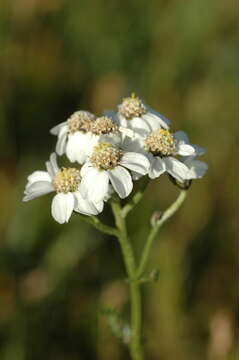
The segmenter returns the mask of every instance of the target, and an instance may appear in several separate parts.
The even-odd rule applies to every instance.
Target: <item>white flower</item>
[[[170,121],[162,115],[145,105],[139,98],[132,94],[131,97],[124,98],[122,102],[118,107],[118,111],[117,115],[118,121],[121,126],[130,128],[136,132],[136,134],[143,135],[150,131],[153,131],[161,127],[168,130]]]
[[[179,131],[173,134],[168,130],[160,128],[136,140],[131,143],[130,150],[134,147],[135,151],[140,151],[147,155],[150,162],[149,177],[153,179],[158,177],[165,172],[167,172],[176,179],[181,182],[189,179],[191,175],[188,166],[183,162],[174,157],[180,155],[186,157],[199,155],[203,152],[202,148],[188,143],[188,139],[185,133],[181,131]],[[135,176],[137,179],[137,174]]]
[[[82,181],[80,187],[81,192],[84,197],[87,197],[93,201],[98,201],[102,200],[107,192],[110,185],[111,184],[113,188],[119,196],[121,198],[125,198],[131,193],[133,186],[131,173],[127,169],[134,171],[144,176],[148,171],[150,163],[145,155],[134,152],[124,152],[117,147],[109,143],[103,142],[105,143],[100,143],[95,147],[93,152],[89,159],[83,166],[81,170]]]
[[[85,111],[77,111],[64,123],[57,126],[51,130],[51,134],[58,135],[58,141],[56,147],[56,151],[60,156],[65,152],[68,158],[72,162],[76,161],[82,165],[91,154],[95,145],[101,140],[116,144],[121,142],[122,139],[121,132],[129,136],[129,130],[118,126],[110,117],[104,116],[96,118],[93,114]]]
[[[77,161],[82,164],[85,160],[85,150],[87,151],[88,139],[89,136],[88,133],[92,123],[95,121],[95,116],[91,113],[87,111],[78,111],[69,116],[68,120],[56,126],[50,130],[51,133],[58,136],[58,140],[56,146],[56,151],[58,155],[63,155],[65,152],[69,160],[73,162]],[[82,152],[81,149],[84,149]]]
[[[204,176],[208,169],[208,165],[204,162],[196,159],[196,157],[200,156],[205,154],[205,149],[199,146],[194,144],[195,145],[190,145],[194,148],[195,152],[193,155],[187,156],[183,156],[181,157],[181,161],[186,165],[188,169],[187,180],[196,179],[202,178]],[[181,145],[185,145],[189,144],[189,140],[186,134],[182,131],[177,131],[176,136]]]
[[[54,152],[50,157],[50,161],[46,162],[47,171],[35,171],[28,177],[28,181],[24,193],[25,195],[22,201],[28,201],[43,195],[55,191],[57,194],[53,197],[51,210],[53,218],[60,224],[68,222],[73,210],[86,215],[96,215],[103,210],[103,201],[95,202],[90,201],[87,199],[83,198],[79,188],[80,186],[81,178],[80,171],[74,168],[65,168],[59,169],[56,159],[56,155]]]

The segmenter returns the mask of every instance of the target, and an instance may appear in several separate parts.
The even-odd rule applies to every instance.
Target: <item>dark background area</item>
[[[127,319],[128,309],[128,291],[119,246],[115,239],[101,235],[74,216],[67,225],[58,225],[50,215],[51,195],[22,204],[22,196],[27,176],[36,169],[44,169],[44,164],[55,145],[56,138],[49,134],[50,128],[63,121],[76,110],[82,109],[101,114],[103,110],[116,107],[122,98],[133,92],[140,96],[151,106],[173,121],[173,132],[181,129],[189,133],[191,142],[199,144],[209,150],[203,159],[209,163],[209,171],[203,180],[194,181],[187,199],[182,209],[162,230],[151,256],[149,270],[160,268],[159,282],[144,284],[144,344],[148,359],[173,360],[235,360],[239,359],[239,288],[238,284],[239,264],[238,223],[239,175],[238,161],[239,59],[239,9],[237,0],[188,1],[138,0],[123,1],[85,0],[12,0],[0,2],[0,158],[0,357],[4,360],[92,360],[128,359],[124,347],[112,335],[102,310],[106,305],[118,309]],[[142,202],[129,217],[129,227],[136,250],[141,251],[149,226],[149,219],[155,209],[162,210],[176,198],[178,190],[163,176],[151,183]],[[107,208],[104,220],[111,221]]]

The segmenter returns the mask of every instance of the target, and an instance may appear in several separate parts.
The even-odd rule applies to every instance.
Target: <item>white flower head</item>
[[[205,154],[206,150],[202,147],[195,144],[191,145],[194,149],[194,154],[191,155],[181,156],[180,159],[187,167],[188,169],[187,180],[198,179],[203,177],[207,171],[208,169],[208,165],[204,162],[200,160],[197,160],[197,157]],[[179,131],[175,133],[176,138],[177,138],[180,145],[184,145],[184,146],[189,144],[189,140],[186,134],[182,131]]]
[[[131,97],[124,98],[122,102],[118,107],[118,112],[117,114],[118,120],[121,126],[128,127],[136,132],[136,134],[143,135],[149,131],[152,131],[161,127],[168,130],[170,121],[162,115],[151,109],[143,103],[141,99],[132,94]]]
[[[58,140],[56,146],[56,151],[58,155],[62,155],[66,152],[66,148],[70,139],[74,139],[75,136],[80,133],[88,133],[91,124],[95,119],[95,115],[87,111],[81,110],[74,113],[64,122],[52,128],[50,131],[51,134],[58,136]]]
[[[201,154],[205,150],[198,146],[189,144],[187,136],[184,132],[180,131],[173,133],[166,129],[160,128],[148,133],[147,136],[141,137],[141,139],[134,142],[136,150],[146,153],[150,162],[149,177],[153,179],[158,177],[165,172],[169,173],[173,177],[180,182],[191,179],[191,171],[185,161],[180,161],[175,157],[179,155],[185,158],[193,156],[194,157]]]
[[[125,198],[130,194],[133,188],[132,176],[129,170],[131,170],[143,175],[147,174],[150,165],[146,156],[136,152],[125,152],[115,145],[106,142],[102,142],[96,145],[92,154],[84,165],[81,170],[82,179],[80,187],[82,195],[94,201],[102,200],[107,192],[110,185],[111,184],[113,188],[120,198]]]
[[[56,147],[56,151],[60,156],[65,152],[68,158],[72,162],[76,162],[83,164],[91,154],[95,145],[100,141],[107,141],[113,143],[120,143],[122,139],[121,133],[125,133],[124,129],[116,124],[111,117],[107,116],[96,117],[91,113],[84,111],[77,111],[65,122],[52,129],[51,133],[58,135],[58,141]]]
[[[86,215],[96,215],[103,210],[103,201],[95,202],[94,203],[83,197],[80,191],[81,176],[79,170],[75,168],[59,168],[56,159],[56,155],[54,152],[50,157],[50,161],[46,162],[47,171],[35,171],[28,177],[28,181],[24,193],[25,195],[22,201],[28,201],[51,192],[57,192],[53,199],[51,209],[53,218],[60,224],[68,222],[73,210]]]

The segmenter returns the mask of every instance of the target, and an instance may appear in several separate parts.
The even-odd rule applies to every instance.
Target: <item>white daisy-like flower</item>
[[[206,150],[204,148],[194,144],[192,145],[195,150],[195,154],[194,154],[190,156],[184,156],[180,157],[180,160],[187,166],[189,171],[188,172],[187,179],[189,180],[202,178],[204,176],[208,169],[208,164],[200,160],[197,160],[197,157],[205,154]],[[188,137],[185,132],[179,130],[176,134],[181,144],[189,144],[189,141]]]
[[[85,152],[77,151],[73,151],[79,146],[80,148],[84,148],[86,143],[87,135],[90,129],[91,125],[96,119],[95,115],[87,111],[80,110],[74,113],[64,122],[52,128],[50,131],[51,134],[58,136],[58,140],[56,146],[56,151],[58,155],[63,155],[65,152],[71,162],[78,161],[79,163],[83,163],[85,159]]]
[[[124,98],[122,102],[118,107],[118,111],[117,115],[118,121],[121,126],[130,128],[136,132],[136,134],[143,135],[149,131],[153,131],[161,127],[165,129],[169,128],[170,121],[162,115],[147,106],[143,103],[141,99],[132,94],[131,97]]]
[[[68,158],[72,162],[76,161],[82,165],[91,154],[95,145],[100,141],[105,141],[113,143],[120,143],[122,139],[121,133],[123,133],[129,136],[129,130],[121,127],[114,123],[113,119],[107,116],[102,116],[97,118],[91,113],[84,111],[77,111],[66,122],[59,125],[51,130],[52,134],[58,135],[58,140],[56,148],[56,152],[61,155],[65,152]]]
[[[54,152],[50,157],[50,161],[46,162],[47,171],[35,171],[28,177],[28,181],[24,193],[25,195],[22,201],[28,201],[48,193],[53,192],[57,192],[52,201],[51,211],[54,219],[60,224],[68,222],[73,210],[86,215],[98,215],[103,209],[103,201],[94,202],[82,197],[80,190],[81,177],[79,169],[73,168],[59,168],[56,159],[56,155]]]
[[[67,121],[61,123],[52,128],[50,131],[51,134],[58,136],[58,140],[56,146],[57,154],[62,156],[65,151],[67,140],[69,136],[69,135],[73,135],[75,133],[80,131],[82,132],[86,132],[89,130],[90,124],[96,119],[95,115],[87,111],[82,110],[78,111],[77,111],[70,116],[67,120]]]
[[[109,186],[111,185],[120,198],[125,198],[130,194],[133,188],[133,183],[131,173],[127,169],[134,171],[142,175],[147,174],[150,165],[149,161],[145,155],[135,152],[124,152],[118,147],[110,143],[102,142],[95,146],[93,153],[82,167],[81,172],[82,179],[80,189],[83,196],[97,202],[103,199],[108,191]]]
[[[181,182],[190,179],[190,171],[185,161],[178,160],[175,156],[179,155],[185,157],[201,155],[204,150],[198,146],[189,144],[187,136],[183,131],[179,131],[174,134],[165,129],[159,128],[136,140],[132,143],[130,148],[134,147],[136,151],[141,151],[146,154],[150,162],[149,177],[153,179],[158,177],[162,174],[166,172],[176,179]],[[137,179],[137,174],[135,176]]]

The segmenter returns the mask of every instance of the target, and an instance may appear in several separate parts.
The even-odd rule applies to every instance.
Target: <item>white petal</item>
[[[52,180],[54,178],[55,174],[52,168],[52,166],[50,162],[51,161],[48,161],[45,163],[46,167],[48,173]]]
[[[118,124],[123,127],[128,127],[128,123],[127,119],[123,116],[121,114],[117,113],[118,120]],[[116,122],[117,124],[117,121]]]
[[[156,116],[162,120],[163,120],[166,125],[169,126],[171,123],[171,121],[163,115],[157,111],[147,105],[146,107],[147,109],[147,114],[149,113],[154,115],[155,116]]]
[[[53,152],[50,156],[50,161],[47,161],[46,163],[46,167],[49,174],[52,179],[53,179],[57,172],[59,172],[59,168],[57,164],[56,158],[56,154],[54,153]]]
[[[114,190],[111,184],[109,184],[107,193],[104,198],[104,201],[107,202],[111,197],[114,192]]]
[[[80,192],[75,192],[74,195],[76,200],[74,210],[80,213],[87,215],[96,215],[102,212],[104,206],[104,202],[102,201],[95,203],[83,198]]]
[[[188,179],[187,177],[188,175],[188,169],[186,165],[180,161],[172,157],[164,157],[163,160],[166,166],[166,168],[167,172],[179,181],[182,182]]]
[[[28,179],[28,183],[27,186],[28,186],[33,183],[39,181],[46,181],[51,182],[51,178],[48,173],[49,172],[43,171],[36,171],[34,172],[30,175],[29,175],[27,179]]]
[[[59,193],[53,198],[52,205],[51,209],[53,218],[59,223],[62,224],[69,221],[69,219],[73,211],[74,207],[74,202],[75,202],[73,194],[69,192],[70,193]]]
[[[85,134],[84,135],[84,142],[82,143],[82,147],[87,155],[88,156],[90,156],[92,154],[94,147],[98,144],[100,137],[101,136],[93,134],[89,132]],[[109,137],[112,136],[113,138],[113,133],[112,135],[108,135]]]
[[[189,170],[188,175],[188,179],[193,179],[202,178],[205,174],[208,169],[208,165],[205,162],[197,160],[191,159],[187,159],[189,160],[184,161],[185,165],[188,166]]]
[[[108,171],[110,180],[112,184],[113,187],[120,197],[120,198],[124,198],[128,196],[132,190],[133,188],[133,184],[132,179],[130,174],[127,170],[120,166],[118,166],[113,169]]]
[[[87,173],[93,169],[93,167],[91,163],[90,162],[86,162],[81,168],[80,173],[82,178],[83,177],[87,174]]]
[[[148,120],[147,121],[150,123],[152,130],[155,130],[159,128],[160,127],[164,127],[162,128],[167,129],[169,128],[170,120],[169,121],[166,117],[159,113],[153,110],[148,108],[148,109],[147,113],[143,115],[143,118]]]
[[[56,146],[56,151],[58,154],[59,155],[63,155],[64,151],[65,151],[67,136],[68,136],[67,132],[68,128],[67,126],[63,126],[60,131],[59,133],[58,140]]]
[[[57,163],[57,158],[56,153],[52,153],[50,156],[50,162],[55,176],[59,171],[60,170]]]
[[[150,113],[146,113],[143,117],[144,121],[147,123],[150,130],[149,132],[150,132],[160,129],[162,127],[161,123],[158,118],[154,115]]]
[[[82,147],[82,143],[83,145],[85,141],[84,137],[85,135],[80,132],[76,132],[73,134],[69,134],[68,139],[68,141],[66,147],[66,154],[69,160],[72,162],[78,161],[81,164],[85,161],[86,157],[85,150],[84,152],[84,147]]]
[[[158,177],[166,171],[166,168],[164,163],[160,157],[153,157],[151,164],[151,166],[149,172],[149,177],[152,179],[154,179]]]
[[[130,126],[134,131],[138,132],[142,135],[145,135],[151,132],[151,128],[147,122],[147,121],[144,120],[144,118],[138,117],[134,117],[134,118],[130,120]]]
[[[81,195],[91,201],[96,202],[102,201],[106,195],[108,191],[109,181],[109,177],[107,171],[101,171],[93,167],[92,168],[88,168],[88,170],[84,175],[82,178],[80,185],[80,189]]]
[[[124,135],[130,138],[134,138],[135,134],[133,130],[125,127],[120,126],[119,129],[120,132]]]
[[[180,142],[186,143],[187,144],[189,143],[189,139],[187,135],[184,131],[178,131],[173,134],[174,138]]]
[[[142,154],[134,152],[126,152],[122,157],[120,161],[120,164],[131,170],[132,170],[140,174],[144,175],[148,172],[150,164],[148,159],[147,158],[147,157]]]
[[[187,156],[196,155],[195,152],[195,151],[194,147],[188,144],[183,143],[179,143],[177,147],[178,147],[177,154],[184,156]]]
[[[54,191],[53,185],[48,181],[38,181],[34,182],[26,187],[24,194],[25,192],[25,196],[23,199],[23,201],[28,201],[40,196],[44,195],[53,191]]]
[[[125,137],[123,141],[120,146],[125,152],[141,152],[139,153],[145,152],[144,147],[144,137],[142,137],[138,135],[133,139],[128,138],[130,137]]]
[[[67,123],[68,122],[63,122],[59,124],[54,127],[50,130],[50,133],[53,135],[58,135],[62,127],[66,125]]]
[[[92,140],[89,134],[85,134],[78,131],[73,134],[69,134],[68,141],[66,147],[66,154],[70,161],[73,162],[77,161],[81,164],[85,162],[86,159],[89,152],[89,147],[93,148],[91,147],[93,146],[92,141]]]

